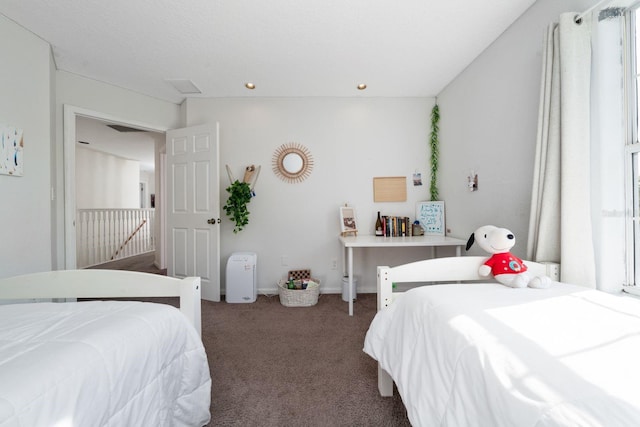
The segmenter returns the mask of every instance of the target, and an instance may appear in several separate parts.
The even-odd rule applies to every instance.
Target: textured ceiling
[[[202,92],[201,97],[256,97],[371,96],[380,97],[435,96],[536,0],[268,0],[109,0],[0,0],[0,13],[37,35],[51,44],[57,68],[179,104],[185,98],[166,79],[191,79]],[[243,84],[250,81],[257,85],[254,91],[247,90]],[[366,83],[369,87],[363,92],[356,89],[357,83]]]

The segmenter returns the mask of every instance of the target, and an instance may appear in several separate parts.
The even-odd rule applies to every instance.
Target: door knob
[[[216,224],[216,219],[214,218],[210,218],[212,219],[208,219],[207,222],[209,224]]]

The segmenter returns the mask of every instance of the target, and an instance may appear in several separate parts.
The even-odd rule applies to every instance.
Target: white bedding
[[[497,284],[472,284],[423,286],[401,294],[391,306],[376,315],[365,338],[364,351],[378,361],[394,380],[414,426],[639,426],[640,424],[640,300],[617,296],[570,285],[555,283],[548,289],[513,289]]]
[[[197,332],[177,309],[168,305],[127,301],[92,301],[76,303],[49,303],[0,305],[0,426],[115,426],[202,426],[209,421],[211,382],[206,354]]]

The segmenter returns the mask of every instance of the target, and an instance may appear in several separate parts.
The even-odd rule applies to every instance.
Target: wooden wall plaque
[[[373,177],[374,197],[374,202],[405,202],[407,199],[407,192],[406,177],[403,176],[399,177]]]

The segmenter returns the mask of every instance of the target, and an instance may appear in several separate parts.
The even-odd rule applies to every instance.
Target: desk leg
[[[348,251],[348,281],[349,315],[353,317],[353,297],[352,293],[353,289],[352,290],[353,276],[353,248],[349,246]]]

